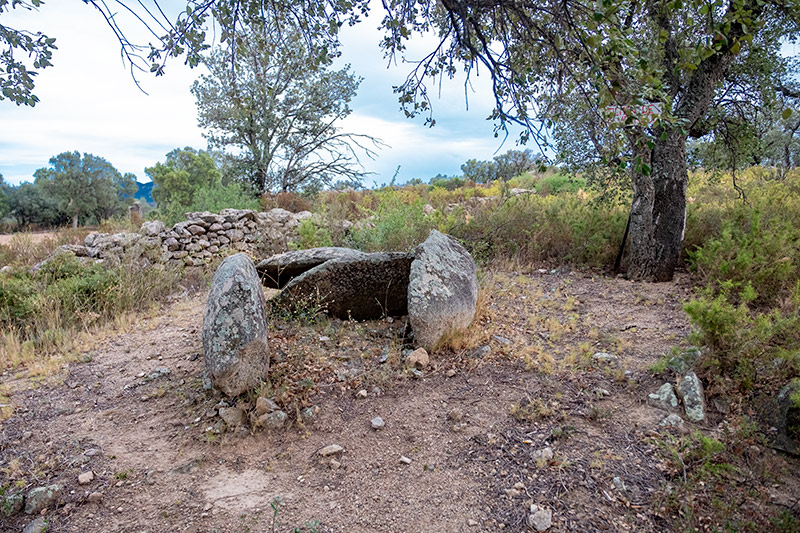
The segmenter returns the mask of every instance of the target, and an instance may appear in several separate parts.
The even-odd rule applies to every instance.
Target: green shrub
[[[426,239],[431,229],[436,227],[436,218],[425,215],[423,208],[425,202],[421,198],[398,191],[388,189],[379,193],[379,202],[370,219],[362,221],[359,228],[352,230],[350,240],[355,247],[368,252],[385,251],[408,251],[413,250],[415,246]]]
[[[296,250],[301,249],[307,249],[311,248],[333,246],[333,242],[330,231],[327,228],[319,226],[316,221],[311,218],[307,218],[302,220],[298,229],[298,239],[289,243],[289,248]]]
[[[38,295],[36,286],[27,273],[23,271],[8,275],[0,275],[0,326],[5,330],[17,325],[25,323],[35,312]]]

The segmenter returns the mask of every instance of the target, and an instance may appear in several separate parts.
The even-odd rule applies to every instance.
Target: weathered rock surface
[[[64,488],[58,484],[54,484],[47,486],[34,488],[29,491],[25,499],[25,513],[30,514],[37,514],[46,508],[55,508],[58,504]]]
[[[693,422],[700,422],[705,420],[705,405],[704,392],[702,383],[694,372],[690,372],[679,382],[678,392],[683,402],[686,415],[689,420]]]
[[[777,430],[777,434],[773,443],[773,447],[800,456],[800,379],[796,378],[780,390],[772,405],[771,423]]]
[[[665,383],[654,393],[650,393],[648,396],[648,404],[659,409],[667,411],[674,412],[678,410],[678,400],[673,387],[672,383]]]
[[[350,248],[334,247],[323,247],[287,252],[275,255],[261,261],[255,266],[265,286],[278,289],[282,288],[291,280],[307,271],[332,259],[354,259],[361,258],[367,254]]]
[[[203,322],[203,342],[205,366],[213,386],[229,396],[236,396],[255,386],[267,377],[269,367],[268,326],[265,300],[260,282],[253,263],[245,253],[239,253],[224,259],[213,278]]]
[[[26,525],[22,531],[22,533],[44,533],[49,529],[49,525],[47,521],[44,517],[38,517]]]
[[[467,328],[473,320],[476,310],[478,287],[475,264],[469,253],[454,238],[433,230],[425,242],[418,246],[411,267],[408,288],[408,313],[416,344],[430,351],[436,348],[445,336]]]
[[[308,306],[321,306],[332,316],[342,319],[368,320],[380,318],[387,315],[407,315],[407,294],[410,268],[413,256],[406,253],[393,253],[373,253],[345,259],[332,259],[307,271],[289,282],[278,296],[272,300],[276,305],[285,307]]]

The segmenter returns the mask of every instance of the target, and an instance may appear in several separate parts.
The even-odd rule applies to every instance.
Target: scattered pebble
[[[400,463],[407,464],[411,464],[412,460],[409,458],[405,456],[401,456],[399,460]]]
[[[456,370],[454,369],[449,369],[446,374],[447,377],[454,377],[456,374]]]
[[[429,362],[429,356],[427,352],[424,348],[418,348],[409,354],[406,359],[406,363],[409,367],[417,369],[423,369],[428,366]]]
[[[547,531],[552,525],[552,511],[549,509],[541,508],[535,504],[530,505],[530,513],[528,517],[528,525],[538,531]]]
[[[319,456],[325,457],[333,455],[342,454],[345,450],[343,447],[337,444],[331,444],[322,448],[317,452]]]
[[[356,398],[361,399],[362,399],[366,398],[368,394],[366,390],[364,389],[360,389],[356,394]]]
[[[88,495],[87,500],[88,502],[93,503],[98,503],[102,500],[103,494],[100,492],[93,492]]]
[[[371,420],[371,425],[373,429],[377,430],[381,429],[385,427],[385,422],[379,415]]]
[[[604,352],[596,352],[592,357],[593,360],[597,362],[601,362],[610,363],[615,362],[619,359],[616,355]]]
[[[479,525],[479,524],[476,520],[472,519],[469,519],[467,523],[469,525],[467,526],[474,527]]]
[[[448,418],[449,419],[453,421],[458,422],[462,421],[464,417],[464,414],[462,410],[458,408],[454,408],[449,411],[447,416]]]
[[[538,465],[543,466],[550,462],[554,457],[554,453],[551,447],[545,447],[545,448],[533,451],[531,454],[531,458],[536,461]]]
[[[78,480],[79,485],[85,485],[91,483],[94,479],[94,474],[92,471],[88,471],[80,474],[79,473]]]

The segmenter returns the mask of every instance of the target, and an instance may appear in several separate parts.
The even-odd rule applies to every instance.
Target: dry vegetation
[[[523,178],[489,187],[426,187],[322,194],[311,203],[293,196],[271,200],[277,205],[311,208],[322,217],[301,227],[301,246],[348,245],[370,250],[410,249],[434,227],[457,236],[481,263],[479,314],[468,332],[448,339],[420,380],[403,367],[405,321],[344,322],[311,313],[271,321],[273,363],[269,382],[238,402],[250,409],[257,394],[272,397],[290,416],[290,428],[275,432],[223,431],[210,413],[221,399],[202,389],[199,334],[207,272],[139,271],[132,266],[84,268],[68,258],[35,275],[25,270],[58,244],[80,238],[67,232],[38,245],[23,235],[0,247],[0,263],[14,266],[11,274],[0,274],[0,366],[5,369],[0,386],[0,485],[5,496],[56,480],[75,490],[49,519],[57,531],[270,531],[335,531],[524,530],[530,502],[554,510],[554,531],[635,530],[798,531],[798,459],[772,452],[756,406],[799,372],[797,326],[800,297],[800,175],[775,182],[765,170],[753,169],[743,178],[749,203],[738,200],[723,176],[693,175],[687,236],[687,270],[669,284],[634,283],[608,275],[625,222],[625,208],[598,204],[579,182],[554,176]],[[655,431],[664,414],[644,404],[647,394],[672,377],[664,371],[663,356],[688,343],[705,344],[700,366],[710,400],[723,399],[725,410],[711,409],[709,422],[676,434]],[[90,468],[99,478],[89,489],[104,493],[101,505],[87,503],[88,491],[76,485],[77,474]],[[336,441],[347,449],[338,466],[319,461],[313,452]],[[299,412],[313,404],[322,408],[316,421],[303,424]],[[541,193],[508,197],[510,186],[537,187]],[[591,356],[598,351],[616,354],[617,363],[601,365]],[[388,422],[385,430],[373,432],[368,421],[378,414]],[[2,526],[19,530],[26,520],[16,515]],[[345,234],[343,219],[361,223]],[[159,367],[169,368],[170,374],[148,378]],[[100,456],[82,456],[89,447],[103,450]],[[408,468],[396,461],[401,454],[413,459]]]

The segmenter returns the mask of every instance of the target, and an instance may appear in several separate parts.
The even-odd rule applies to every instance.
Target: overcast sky
[[[17,106],[7,100],[0,101],[0,174],[12,184],[31,180],[35,169],[48,166],[49,158],[64,151],[78,150],[107,158],[121,173],[132,172],[142,181],[148,181],[143,169],[163,159],[172,148],[187,146],[206,148],[206,142],[197,124],[195,101],[188,88],[200,72],[183,66],[180,60],[168,63],[166,76],[156,78],[146,72],[138,76],[147,96],[134,85],[126,65],[121,62],[119,44],[97,11],[80,0],[47,0],[38,12],[15,11],[3,15],[3,25],[42,32],[57,39],[53,65],[37,75],[35,93],[41,100],[34,108]],[[486,75],[473,80],[467,108],[463,79],[443,84],[441,97],[434,100],[436,127],[427,128],[422,118],[411,120],[402,115],[391,86],[401,84],[410,67],[402,64],[389,69],[378,47],[380,15],[378,11],[363,23],[345,31],[342,64],[350,63],[355,73],[364,78],[356,99],[351,104],[354,113],[341,125],[348,132],[373,135],[390,146],[381,150],[375,161],[364,160],[366,169],[376,174],[365,179],[366,186],[388,182],[399,165],[398,183],[417,177],[426,181],[435,174],[458,174],[466,159],[491,159],[496,152],[516,148],[513,134],[501,148],[502,139],[494,138],[492,122],[486,120],[493,105]],[[173,13],[180,11],[180,0],[161,3],[173,6]],[[136,24],[121,24],[135,32]]]

